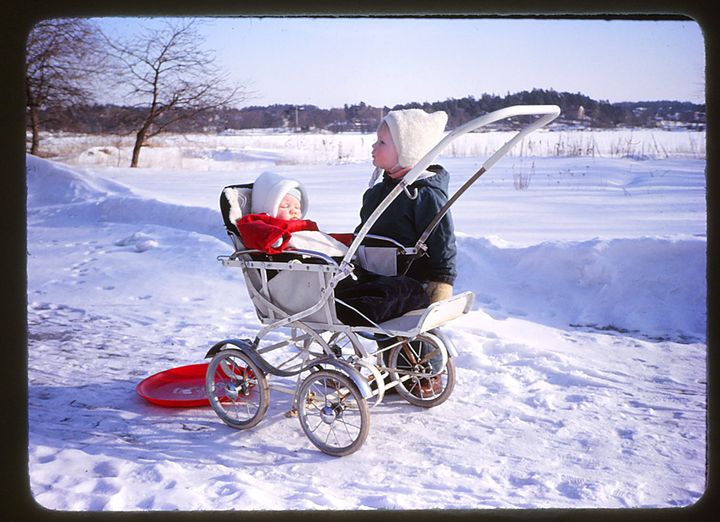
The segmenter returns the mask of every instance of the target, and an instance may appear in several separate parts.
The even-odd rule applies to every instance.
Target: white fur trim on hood
[[[444,111],[439,111],[428,113],[420,109],[406,109],[389,112],[382,121],[387,124],[398,153],[398,164],[402,167],[411,167],[418,163],[442,138],[448,117]]]
[[[238,219],[242,218],[245,213],[248,213],[248,204],[251,193],[250,189],[244,188],[240,189],[231,187],[224,188],[224,194],[229,204],[229,208],[228,217],[231,223],[235,223]]]
[[[252,194],[251,209],[251,213],[266,213],[273,217],[277,215],[279,205],[283,197],[289,192],[294,189],[299,190],[301,197],[301,218],[305,216],[308,210],[309,202],[307,194],[303,186],[299,181],[292,179],[283,177],[273,172],[265,171],[254,181]]]

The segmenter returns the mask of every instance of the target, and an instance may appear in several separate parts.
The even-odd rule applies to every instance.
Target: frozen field
[[[65,164],[27,156],[29,459],[30,486],[37,502],[45,508],[70,511],[201,510],[354,510],[679,507],[694,504],[705,492],[706,434],[706,227],[704,136],[670,133],[675,137],[644,141],[635,154],[604,152],[579,156],[555,155],[536,144],[532,155],[513,153],[484,175],[453,207],[459,253],[459,277],[454,290],[476,293],[475,309],[444,328],[457,347],[458,382],[451,398],[438,408],[421,411],[392,394],[371,411],[371,433],[361,451],[339,460],[318,452],[305,437],[297,419],[284,417],[291,397],[273,394],[267,417],[254,429],[242,433],[225,426],[210,408],[168,409],[148,404],[135,394],[136,383],[157,371],[202,361],[209,346],[226,337],[253,337],[259,326],[238,271],[220,266],[215,256],[230,253],[216,201],[226,184],[250,181],[267,168],[305,182],[311,197],[309,217],[327,231],[350,231],[357,223],[360,199],[370,174],[368,136],[357,136],[342,147],[347,156],[317,160],[318,150],[298,143],[234,145],[196,138],[192,151],[158,147],[147,155],[151,164],[135,170],[97,160],[106,144],[57,145]],[[486,151],[466,145],[441,159],[458,186],[482,164]]]

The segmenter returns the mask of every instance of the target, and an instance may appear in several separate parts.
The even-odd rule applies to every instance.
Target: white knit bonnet
[[[301,217],[305,216],[308,210],[309,202],[307,194],[303,186],[299,181],[292,179],[283,177],[273,172],[267,171],[261,174],[255,181],[253,185],[251,204],[251,213],[266,213],[274,217],[277,215],[279,205],[284,196],[289,193],[299,198],[301,205]]]
[[[448,119],[447,114],[443,111],[428,113],[420,109],[408,109],[389,112],[382,121],[387,124],[398,154],[398,162],[401,167],[411,167],[418,163],[441,139]]]
[[[439,111],[428,113],[420,109],[408,109],[391,111],[381,120],[380,127],[383,123],[387,124],[398,154],[398,166],[403,167],[411,167],[417,164],[433,147],[439,143],[443,136],[448,117],[444,111]],[[381,172],[377,168],[369,184],[372,185]]]

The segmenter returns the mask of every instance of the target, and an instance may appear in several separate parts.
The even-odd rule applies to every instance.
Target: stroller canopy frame
[[[560,108],[555,105],[518,105],[501,109],[487,114],[470,121],[450,132],[417,163],[399,182],[368,218],[355,236],[340,264],[340,274],[348,274],[351,260],[374,224],[380,216],[397,197],[403,192],[409,193],[408,188],[448,145],[459,136],[475,130],[497,121],[517,116],[531,116],[535,115],[540,117],[523,128],[487,159],[480,169],[454,194],[418,240],[416,247],[418,254],[422,252],[425,241],[434,227],[464,191],[499,160],[519,141],[533,131],[546,125],[559,116]]]

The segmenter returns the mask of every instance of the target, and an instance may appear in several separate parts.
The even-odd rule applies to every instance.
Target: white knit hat
[[[398,153],[398,164],[402,167],[411,167],[418,163],[442,138],[448,117],[444,111],[439,111],[428,113],[420,109],[407,109],[388,112],[383,121],[387,124]]]
[[[299,199],[301,203],[301,217],[305,216],[308,210],[309,202],[307,194],[303,186],[299,181],[292,179],[283,177],[273,172],[267,171],[261,174],[255,181],[253,185],[251,204],[251,213],[266,213],[274,217],[277,215],[279,205],[284,196],[289,193],[294,193],[293,195],[300,195]]]

